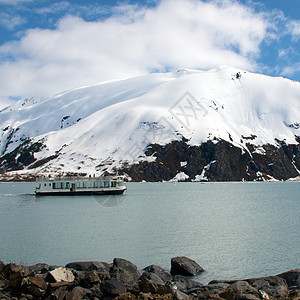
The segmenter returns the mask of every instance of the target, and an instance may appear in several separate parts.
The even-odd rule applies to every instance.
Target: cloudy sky
[[[300,81],[300,27],[299,0],[153,0],[143,1],[75,0],[71,1],[39,0],[0,0],[0,108],[15,100],[30,97],[47,97],[62,91],[107,80],[125,78],[153,72],[163,72],[181,68],[209,69],[225,64],[274,76],[283,76]]]

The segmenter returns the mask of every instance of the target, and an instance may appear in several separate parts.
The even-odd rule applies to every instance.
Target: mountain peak
[[[33,100],[20,102],[13,108],[9,108],[0,112],[2,169],[6,170],[5,163],[5,154],[15,158],[14,163],[15,169],[30,170],[37,172],[78,172],[93,173],[96,169],[100,172],[116,169],[139,162],[150,162],[156,160],[155,154],[145,155],[149,145],[159,145],[163,147],[174,142],[184,141],[191,146],[199,146],[208,142],[215,144],[222,140],[247,153],[251,153],[247,145],[253,145],[253,151],[264,152],[264,145],[272,145],[279,148],[278,141],[283,141],[287,144],[298,144],[294,136],[299,136],[300,112],[299,102],[300,84],[281,78],[274,78],[248,72],[234,67],[221,66],[213,70],[205,71],[186,69],[179,69],[170,73],[158,73],[123,80],[111,81],[91,86],[74,89],[40,101]],[[18,158],[26,147],[31,151],[32,161],[19,163]],[[172,178],[177,178],[175,173]]]

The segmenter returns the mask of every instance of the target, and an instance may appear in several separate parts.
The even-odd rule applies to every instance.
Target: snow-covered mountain
[[[22,174],[82,173],[91,174],[122,170],[135,180],[243,180],[251,180],[263,177],[281,179],[299,176],[300,162],[299,146],[300,126],[300,83],[283,78],[276,78],[248,72],[231,67],[224,66],[208,71],[181,69],[174,72],[148,75],[130,79],[106,82],[65,92],[45,99],[27,99],[0,111],[1,136],[0,145],[0,166],[4,174],[11,172]]]

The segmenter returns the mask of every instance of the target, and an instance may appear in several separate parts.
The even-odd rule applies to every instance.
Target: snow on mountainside
[[[231,67],[222,67],[210,71],[202,71],[182,69],[171,73],[155,74],[124,80],[107,82],[92,86],[75,89],[49,98],[37,101],[20,101],[0,112],[1,136],[0,147],[2,172],[15,171],[40,174],[57,173],[101,173],[115,169],[125,170],[132,178],[132,167],[149,168],[158,162],[158,152],[162,157],[160,164],[166,167],[156,180],[177,179],[211,179],[204,174],[221,160],[212,154],[201,162],[197,170],[187,168],[193,163],[189,153],[186,162],[171,158],[164,161],[167,156],[164,149],[169,145],[178,145],[183,141],[191,149],[197,146],[198,156],[204,157],[204,145],[220,145],[220,141],[237,149],[244,165],[244,153],[249,156],[249,163],[254,160],[255,168],[246,163],[244,173],[250,174],[249,166],[256,175],[271,167],[259,167],[260,164],[271,165],[283,159],[279,154],[277,161],[256,163],[253,154],[260,155],[258,161],[268,152],[293,145],[293,149],[284,150],[292,166],[284,166],[285,178],[299,175],[298,157],[300,129],[300,83],[281,78],[277,78],[251,73]],[[167,164],[172,164],[173,171],[166,176]],[[181,143],[178,152],[190,152]],[[215,153],[215,146],[208,151]],[[143,180],[142,176],[137,176],[136,180]],[[234,174],[233,179],[241,177]],[[211,176],[212,181],[219,178]],[[183,170],[189,170],[189,176]],[[269,174],[276,171],[264,171]],[[148,173],[147,179],[152,180]]]

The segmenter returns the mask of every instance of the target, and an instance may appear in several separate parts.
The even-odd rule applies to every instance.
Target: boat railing
[[[83,182],[96,181],[123,181],[123,178],[120,176],[98,176],[84,177],[66,176],[40,176],[36,177],[36,182],[40,182],[51,181],[49,182],[59,181],[63,182],[68,181],[79,181]]]

